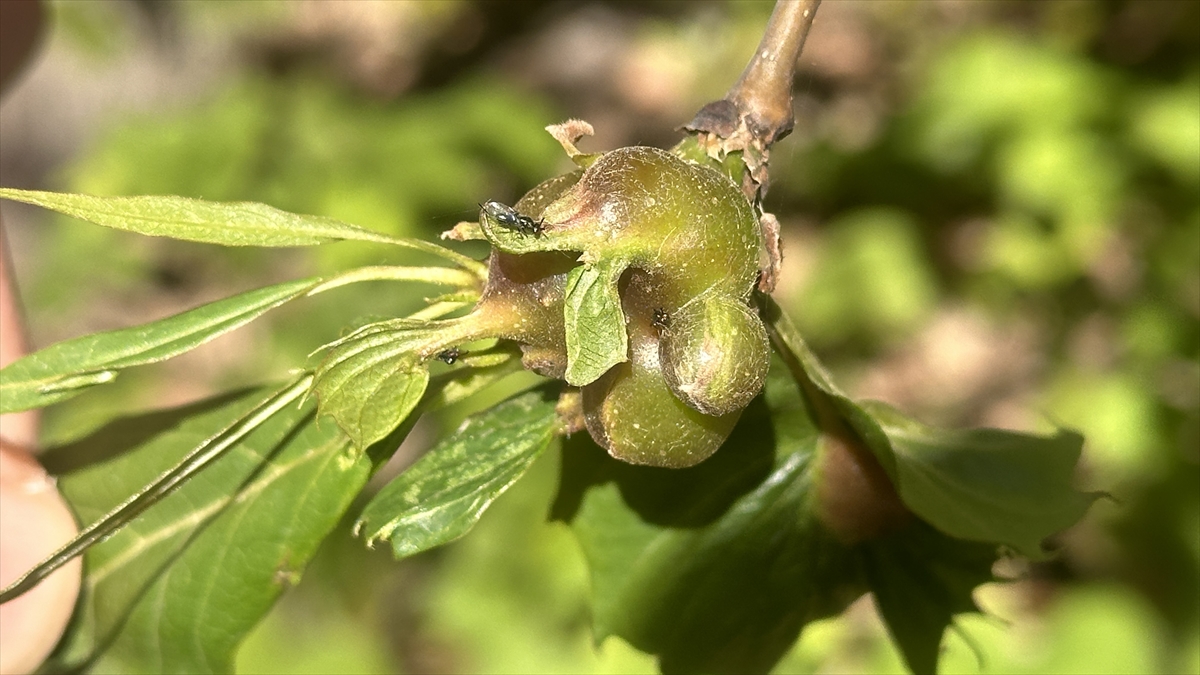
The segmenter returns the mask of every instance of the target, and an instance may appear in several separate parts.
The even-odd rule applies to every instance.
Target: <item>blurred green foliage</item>
[[[979,672],[973,644],[987,672],[1200,672],[1200,37],[1200,4],[1183,2],[1178,12],[1137,22],[1136,2],[1067,1],[1039,3],[966,3],[964,20],[885,2],[822,6],[814,32],[855,24],[901,69],[878,65],[857,78],[817,62],[801,78],[797,133],[778,146],[767,207],[782,218],[788,263],[779,295],[823,357],[851,385],[888,377],[903,409],[963,423],[1063,424],[1087,435],[1084,483],[1114,495],[1064,538],[1059,561],[1032,569],[1024,582],[986,589],[983,604],[1001,618],[967,617],[945,647],[944,672]],[[738,38],[738,54],[750,54],[769,6],[698,2],[695,8],[619,4],[579,15],[570,4],[530,3],[525,27],[505,26],[480,3],[444,3],[410,25],[412,32],[484,18],[475,62],[428,50],[455,68],[399,97],[379,96],[326,69],[249,58],[199,103],[120,118],[62,172],[60,189],[98,194],[178,194],[215,200],[254,200],[408,236],[433,237],[492,197],[508,202],[561,167],[561,152],[541,127],[572,115],[625,130],[627,143],[659,138],[684,116],[656,126],[643,110],[590,90],[533,91],[491,61],[529,46],[574,15],[582,25],[643,27],[610,54],[669,44],[673,59],[711,69],[710,25]],[[565,526],[544,523],[558,470],[549,452],[464,541],[396,565],[341,532],[242,650],[238,663],[247,672],[650,672],[655,664],[614,638],[592,650],[583,562]],[[76,223],[59,222],[42,243],[29,298],[34,326],[106,301],[132,314],[185,292],[226,294],[270,280],[382,261],[376,249],[346,243],[315,253],[234,251],[147,241]],[[238,346],[239,357],[204,375],[209,388],[282,374],[318,345],[365,318],[397,315],[420,298],[349,292],[278,312],[270,332]],[[1014,326],[1033,334],[1024,347],[1032,367],[984,356],[982,385],[954,394],[963,376],[946,364],[947,396],[925,393],[933,373],[888,370],[888,364],[918,349],[942,315],[963,311],[980,318],[985,343],[998,341]],[[901,661],[871,612],[854,611],[808,629],[778,672],[901,672]],[[62,3],[59,27],[89,59],[114,59],[137,33],[126,15],[103,3]],[[251,3],[211,3],[170,14],[174,23],[234,34],[287,22],[288,10]],[[84,402],[74,420],[52,414],[50,435],[103,416],[145,387],[169,387],[141,374],[108,399]],[[679,106],[693,110],[727,86],[699,76]],[[871,132],[848,142],[837,129],[857,119]],[[601,62],[585,86],[626,72]],[[935,357],[954,343],[932,341]],[[195,376],[166,370],[166,380]]]

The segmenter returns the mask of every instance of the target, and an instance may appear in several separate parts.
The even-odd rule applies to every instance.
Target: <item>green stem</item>
[[[478,289],[481,280],[478,275],[465,271],[442,267],[371,266],[359,268],[337,275],[318,285],[306,294],[310,296],[354,283],[377,280],[394,281],[410,281],[453,286],[465,289]]]
[[[835,386],[825,369],[814,357],[791,320],[770,296],[763,294],[756,294],[770,339],[800,388],[807,407],[823,432],[844,437],[854,436],[835,401],[835,397],[846,398]]]
[[[436,255],[454,263],[473,275],[478,281],[486,281],[488,274],[486,263],[474,259],[452,250],[426,241],[411,239],[390,237],[386,235],[381,235],[376,239],[371,239],[380,243],[386,243],[414,249]]]
[[[442,301],[431,304],[425,308],[411,314],[406,317],[408,320],[419,321],[426,321],[440,318],[456,310],[466,306],[470,303],[465,302],[451,301]]]

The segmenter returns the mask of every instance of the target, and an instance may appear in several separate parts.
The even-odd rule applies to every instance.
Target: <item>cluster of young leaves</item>
[[[475,363],[475,368],[425,378],[385,432],[360,445],[335,425],[320,422],[312,400],[315,374],[305,372],[281,390],[237,393],[186,407],[119,420],[80,440],[47,453],[47,466],[62,478],[63,490],[87,526],[78,538],[3,592],[5,601],[29,588],[53,569],[86,549],[83,603],[51,666],[70,670],[119,662],[120,671],[229,671],[235,648],[284,588],[295,583],[309,558],[377,468],[395,449],[416,417],[407,414],[460,401],[513,370],[510,355],[501,351]],[[0,372],[0,407],[5,413],[43,407],[114,380],[123,369],[169,359],[244,324],[284,303],[360,281],[395,280],[442,284],[459,289],[450,300],[433,302],[422,316],[437,316],[476,296],[486,268],[477,261],[432,244],[386,236],[325,218],[292,215],[258,204],[220,204],[173,197],[104,198],[3,189],[0,196],[39,205],[122,230],[227,245],[292,246],[356,239],[409,247],[449,259],[460,267],[370,267],[253,290],[148,324],[68,340],[14,362]]]
[[[0,371],[4,412],[45,406],[112,379],[124,368],[169,359],[294,299],[366,279],[433,280],[457,288],[459,294],[412,318],[366,328],[330,346],[323,365],[277,390],[242,392],[194,405],[114,422],[80,441],[52,450],[47,460],[87,527],[78,541],[55,556],[59,563],[87,548],[83,603],[51,667],[210,672],[229,670],[237,645],[283,590],[296,582],[308,559],[422,411],[463,399],[516,369],[517,360],[501,347],[471,365],[432,376],[413,345],[429,343],[424,322],[463,305],[487,273],[479,263],[434,245],[397,239],[325,219],[295,216],[257,205],[205,203],[171,197],[103,198],[3,190],[0,196],[37,204],[118,229],[228,245],[290,246],[351,238],[412,247],[447,258],[461,268],[366,268],[252,291],[140,327],[78,338],[36,353]],[[877,404],[856,404],[835,388],[779,309],[764,297],[762,307],[777,353],[765,392],[754,400],[723,450],[708,461],[683,471],[634,466],[612,459],[580,433],[564,442],[562,480],[552,515],[572,524],[592,568],[596,639],[615,634],[659,658],[664,671],[768,671],[809,622],[837,612],[869,590],[913,671],[934,672],[941,635],[957,613],[975,610],[970,590],[990,577],[998,546],[1040,558],[1042,540],[1079,519],[1092,499],[1069,488],[1082,439],[1069,431],[1045,438],[992,430],[951,432],[929,429]],[[470,419],[380,492],[363,511],[355,530],[370,544],[386,540],[400,559],[461,537],[564,429],[555,406],[562,388],[547,386],[518,395]],[[912,518],[879,536],[851,542],[833,532],[820,513],[821,463],[831,444],[830,413],[872,453]],[[307,395],[324,389],[318,411]]]

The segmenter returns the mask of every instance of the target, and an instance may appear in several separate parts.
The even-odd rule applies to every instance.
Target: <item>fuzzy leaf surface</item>
[[[288,213],[264,204],[248,202],[212,202],[177,196],[100,197],[88,195],[0,188],[0,197],[39,206],[102,226],[147,235],[230,246],[288,247],[316,245],[338,240],[356,240],[398,244],[402,240],[325,217]]]
[[[419,351],[438,339],[439,332],[424,321],[395,320],[367,327],[334,344],[317,370],[313,389],[320,403],[319,414],[332,416],[338,425],[360,449],[385,437],[408,417],[421,399],[429,382],[429,370]]]
[[[583,386],[596,380],[614,365],[627,360],[628,338],[617,282],[625,265],[619,262],[609,262],[581,266],[573,269],[568,276],[564,312],[564,319],[567,353],[566,381],[573,386]]]
[[[312,406],[290,406],[266,421],[196,477],[85,554],[85,584],[78,618],[53,659],[58,667],[127,672],[229,672],[237,646],[285,588],[295,584],[308,560],[365,483],[372,470],[372,457],[350,452],[350,442],[332,425],[317,426]],[[112,423],[83,441],[53,451],[46,461],[61,474],[62,489],[83,521],[96,519],[206,439],[240,418],[264,398],[260,390],[175,410],[153,413]]]
[[[381,490],[365,509],[356,526],[356,531],[365,536],[368,546],[378,541],[390,541],[395,557],[403,558],[457,539],[470,530],[493,501],[519,479],[551,442],[559,426],[554,399],[542,391],[531,391],[470,418],[453,434],[440,442],[415,464]]]
[[[10,412],[42,407],[68,399],[93,386],[112,381],[123,368],[153,363],[177,356],[255,319],[270,310],[303,295],[321,283],[318,277],[259,288],[217,301],[144,325],[87,335],[57,343],[14,362],[0,371],[0,412]]]

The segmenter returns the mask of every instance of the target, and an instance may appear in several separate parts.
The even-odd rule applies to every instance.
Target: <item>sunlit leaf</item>
[[[422,397],[429,380],[428,366],[418,351],[439,338],[440,333],[425,322],[400,320],[366,328],[334,344],[318,369],[313,389],[320,403],[320,415],[330,415],[360,449],[384,437],[410,414]]]
[[[464,271],[439,267],[364,267],[326,278],[311,278],[256,289],[140,326],[88,335],[55,344],[17,361],[0,371],[0,413],[46,406],[72,397],[93,386],[113,381],[122,369],[157,362],[179,355],[257,318],[267,311],[294,299],[364,281],[379,280],[412,281],[451,285],[470,286],[476,279]]]
[[[409,556],[456,539],[470,530],[492,502],[522,476],[549,444],[559,427],[554,399],[541,390],[524,394],[468,419],[454,434],[444,439],[415,464],[386,486],[368,505],[356,525],[356,531],[365,536],[368,545],[381,541],[389,541],[397,558]]]
[[[347,239],[391,243],[395,238],[324,217],[291,214],[264,204],[248,202],[212,202],[177,196],[100,197],[85,195],[0,188],[0,197],[36,205],[106,227],[149,235],[230,246],[260,246],[273,247],[306,246]]]
[[[321,216],[292,214],[264,204],[249,202],[212,202],[176,196],[99,197],[88,195],[0,188],[0,197],[40,206],[102,226],[148,235],[229,246],[287,247],[316,245],[341,240],[356,240],[397,245],[424,251],[450,259],[477,273],[484,269],[480,263],[437,245],[419,240],[398,238]]]
[[[88,335],[58,343],[23,358],[0,370],[0,413],[42,407],[73,397],[89,387],[112,381],[121,369],[157,362],[176,356],[243,325],[271,309],[303,295],[317,286],[323,280],[312,278],[257,289],[198,307],[164,319],[139,326]]]

